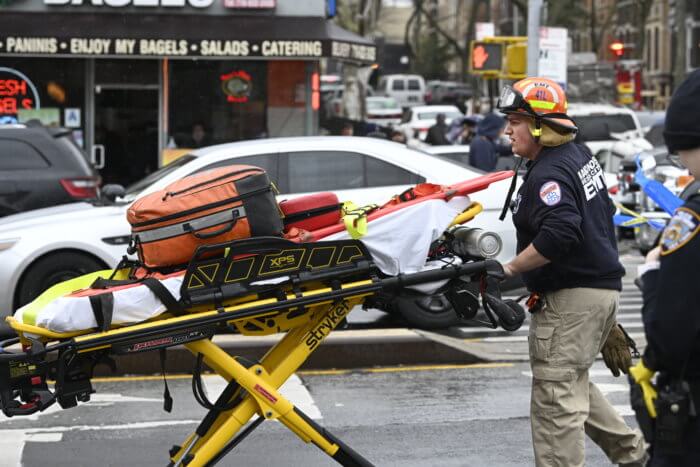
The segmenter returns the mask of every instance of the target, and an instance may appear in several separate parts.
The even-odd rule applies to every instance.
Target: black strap
[[[166,307],[167,311],[176,316],[184,315],[185,311],[182,305],[159,280],[152,277],[148,277],[140,281],[146,286],[147,286]]]
[[[99,329],[103,332],[109,330],[112,321],[114,300],[112,293],[104,293],[97,295],[93,295],[89,297],[91,307]]]
[[[166,348],[162,348],[159,350],[160,358],[161,369],[164,385],[164,392],[163,396],[164,400],[164,404],[163,408],[165,412],[171,413],[173,405],[173,400],[170,393],[167,381],[165,368],[166,358]]]
[[[338,203],[338,204],[327,205],[303,211],[292,213],[284,216],[284,221],[285,225],[293,223],[313,217],[322,215],[333,212],[338,211],[342,208],[342,204]]]
[[[501,221],[503,221],[507,212],[507,211],[510,206],[512,199],[513,194],[517,183],[518,171],[523,161],[522,156],[518,161],[514,170],[514,174],[512,178],[511,182],[499,219]]]

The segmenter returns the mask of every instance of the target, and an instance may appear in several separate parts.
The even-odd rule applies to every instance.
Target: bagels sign
[[[17,114],[19,110],[40,109],[40,104],[39,95],[35,86],[29,78],[19,71],[11,68],[4,67],[0,67],[0,117],[5,123],[17,121]]]

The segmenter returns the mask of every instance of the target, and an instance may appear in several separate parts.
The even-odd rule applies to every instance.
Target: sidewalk
[[[330,335],[303,365],[302,369],[345,369],[390,366],[438,364],[466,364],[488,362],[528,362],[528,342],[514,335],[512,339],[504,338],[462,338],[451,335],[449,330],[443,333],[422,330],[400,329],[375,329],[371,330],[352,330],[338,331]],[[214,341],[230,354],[257,361],[284,335],[254,337],[231,334],[214,336]],[[117,359],[117,374],[147,375],[161,373],[160,361],[156,352],[122,356]],[[191,373],[195,359],[182,345],[167,350],[166,371],[170,373]],[[632,334],[641,353],[647,343],[642,335]],[[112,376],[105,366],[97,366],[95,376]]]
[[[343,369],[385,366],[456,363],[465,364],[482,362],[484,360],[448,341],[443,342],[435,334],[417,330],[403,329],[375,329],[373,330],[345,330],[332,333],[326,339],[304,364],[302,369]],[[251,360],[259,360],[284,334],[257,337],[232,334],[215,336],[213,340],[229,354],[246,357]],[[156,374],[161,372],[160,363],[157,352],[151,352],[122,356],[116,359],[118,374]],[[167,350],[166,371],[170,373],[190,373],[196,361],[190,352],[181,345]],[[111,374],[106,366],[97,366],[95,376],[107,376]]]

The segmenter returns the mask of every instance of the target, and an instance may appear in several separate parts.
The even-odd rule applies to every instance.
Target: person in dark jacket
[[[446,118],[444,114],[438,113],[436,117],[436,123],[429,128],[425,141],[425,143],[432,145],[449,145],[451,144],[447,137],[448,127],[446,124]]]
[[[608,338],[616,329],[616,315],[624,270],[619,260],[612,217],[615,209],[608,195],[602,168],[589,152],[573,142],[576,125],[566,113],[566,96],[558,84],[546,78],[527,78],[503,89],[498,108],[507,115],[508,125],[505,132],[510,138],[514,153],[528,160],[527,171],[512,208],[517,240],[517,256],[503,267],[507,278],[520,274],[532,295],[528,303],[532,312],[529,337],[529,350],[532,373],[531,424],[536,466],[584,466],[586,433],[615,464],[643,467],[646,457],[646,446],[641,432],[630,428],[589,377],[589,370],[599,352],[607,345]]]
[[[469,158],[469,164],[474,167],[487,172],[495,171],[497,165],[499,156],[507,156],[512,154],[511,146],[500,144],[498,140],[505,126],[506,122],[502,117],[495,114],[488,114],[478,123],[475,136],[470,143]]]
[[[639,267],[638,275],[641,279],[644,303],[642,313],[647,341],[647,345],[641,361],[629,371],[635,380],[645,391],[648,414],[654,419],[655,430],[650,430],[652,445],[651,467],[685,467],[700,465],[700,237],[700,192],[696,189],[677,210],[662,233],[660,245],[647,254],[645,265]],[[670,153],[679,154],[682,163],[696,179],[700,177],[700,101],[700,71],[694,71],[677,89],[666,112],[664,138]],[[650,384],[654,372],[658,372],[657,382],[658,394]]]

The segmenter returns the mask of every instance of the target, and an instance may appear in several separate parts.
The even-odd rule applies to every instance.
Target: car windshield
[[[622,133],[637,129],[632,116],[625,114],[616,114],[612,115],[599,115],[577,116],[573,117],[579,130],[579,135],[583,141],[600,141],[613,139],[611,133]]]
[[[417,112],[417,116],[419,120],[432,120],[436,119],[437,115],[441,113],[445,115],[446,119],[452,119],[464,117],[461,113],[453,111],[426,111],[424,112]]]
[[[143,190],[158,180],[182,166],[195,159],[197,157],[190,154],[187,154],[164,166],[158,170],[150,174],[138,181],[130,185],[126,189],[125,198],[134,196],[138,194]]]
[[[399,107],[395,100],[391,99],[373,99],[371,100],[367,100],[367,109],[372,110],[395,109]]]

